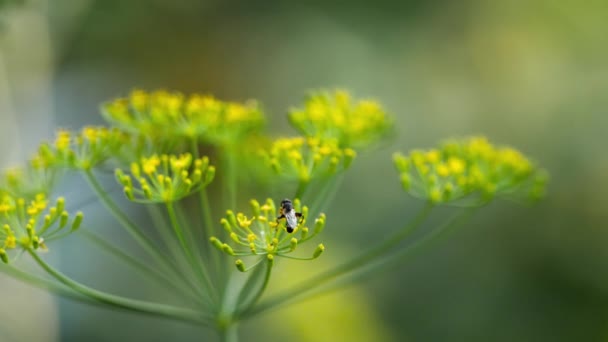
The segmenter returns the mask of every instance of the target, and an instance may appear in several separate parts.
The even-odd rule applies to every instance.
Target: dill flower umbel
[[[312,233],[306,225],[306,218],[308,214],[308,208],[302,205],[298,199],[294,200],[294,209],[302,214],[302,219],[292,233],[287,233],[284,222],[277,221],[278,213],[275,203],[272,199],[267,199],[262,206],[255,200],[251,200],[251,217],[240,212],[236,214],[230,210],[226,212],[226,217],[221,219],[221,224],[231,240],[231,245],[223,242],[217,237],[211,237],[211,243],[225,253],[234,256],[245,256],[270,255],[303,260],[311,260],[317,258],[324,250],[324,246],[320,243],[313,253],[312,257],[303,259],[287,256],[287,254],[294,252],[299,245],[310,240],[323,231],[325,224],[325,215],[321,214],[315,221]],[[243,262],[239,259],[236,264],[240,271],[245,271]]]
[[[356,156],[356,152],[349,148],[340,148],[336,140],[323,140],[316,138],[310,138],[296,137],[294,138],[279,138],[273,142],[270,148],[261,150],[260,153],[266,165],[274,171],[276,175],[289,179],[296,180],[303,182],[308,182],[313,178],[318,177],[331,176],[348,168]]]
[[[357,149],[366,147],[380,140],[392,129],[393,123],[391,118],[387,115],[382,107],[378,102],[371,100],[365,100],[353,101],[347,92],[339,90],[332,92],[322,92],[312,93],[306,100],[303,108],[292,109],[289,114],[290,123],[301,133],[306,136],[324,139],[336,139],[340,147],[351,147]]]
[[[46,243],[65,236],[78,229],[82,221],[83,214],[79,212],[72,219],[65,209],[65,201],[61,196],[57,199],[54,206],[50,206],[44,194],[38,194],[32,201],[27,201],[23,198],[15,198],[6,194],[0,198],[0,258],[7,264],[10,260],[8,251],[20,248],[26,250],[46,249]]]
[[[51,166],[57,166],[87,171],[91,169],[117,154],[122,145],[125,143],[127,138],[124,133],[117,129],[113,129],[105,127],[96,127],[86,126],[79,133],[75,133],[65,130],[58,130],[54,143],[45,143],[40,146],[38,153],[45,163]]]
[[[543,194],[546,181],[546,176],[544,172],[517,150],[509,147],[496,147],[491,144],[483,137],[472,137],[467,139],[446,141],[440,148],[425,151],[419,150],[414,150],[407,156],[398,153],[394,154],[394,163],[400,174],[402,184],[405,190],[417,197],[425,198],[434,203],[442,203],[455,202],[471,195],[481,195],[472,203],[482,203],[496,196],[514,199],[525,197],[537,198]]]
[[[50,193],[54,185],[58,175],[58,169],[50,168],[46,160],[38,155],[33,156],[25,165],[8,169],[3,172],[0,176],[0,193],[6,193],[15,197],[21,197],[27,199],[33,199],[36,195],[41,193],[46,194]]]
[[[257,102],[253,101],[248,101],[244,103],[228,102],[221,101],[211,96],[206,95],[194,94],[187,97],[181,93],[161,90],[153,92],[147,92],[140,90],[134,90],[128,97],[119,98],[102,106],[102,113],[105,119],[120,128],[132,133],[162,140],[181,139],[196,139],[215,145],[225,145],[239,140],[249,133],[258,130],[264,124],[264,118]]]
[[[194,159],[190,153],[179,155],[154,155],[147,157],[142,157],[139,162],[132,162],[129,175],[119,168],[115,173],[118,182],[123,185],[124,194],[131,200],[139,203],[169,202],[176,201],[203,188],[212,182],[215,175],[215,167],[209,164],[209,159],[205,157]],[[132,182],[133,177],[137,183]]]

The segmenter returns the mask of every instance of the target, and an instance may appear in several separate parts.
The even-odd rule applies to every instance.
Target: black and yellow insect
[[[296,212],[291,201],[288,199],[284,199],[280,204],[280,214],[277,218],[277,224],[279,220],[285,218],[286,222],[285,226],[288,233],[292,233],[299,223],[302,223],[304,218],[301,212]]]

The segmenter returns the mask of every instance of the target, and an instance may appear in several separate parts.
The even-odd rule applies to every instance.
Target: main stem
[[[220,341],[223,342],[237,342],[238,340],[238,326],[236,322],[231,322],[219,330],[220,337]]]

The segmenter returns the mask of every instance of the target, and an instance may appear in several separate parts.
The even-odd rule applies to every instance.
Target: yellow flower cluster
[[[24,249],[31,249],[46,248],[45,242],[63,237],[78,229],[83,219],[83,214],[79,211],[72,220],[65,208],[65,201],[61,197],[57,199],[54,206],[49,207],[48,201],[44,194],[39,194],[32,200],[28,201],[23,198],[17,198],[4,194],[0,200],[0,259],[7,264],[10,260],[7,251],[20,247]]]
[[[272,168],[277,175],[290,179],[294,179],[304,182],[308,182],[313,178],[333,175],[348,168],[356,156],[356,152],[349,148],[340,148],[336,140],[323,140],[316,138],[308,138],[297,137],[293,138],[281,138],[274,141],[269,149],[262,150],[261,153],[266,165]]]
[[[190,153],[179,155],[154,155],[147,157],[142,157],[139,162],[132,163],[130,169],[130,176],[122,170],[117,168],[115,175],[119,183],[123,185],[125,194],[130,200],[141,203],[168,202],[176,201],[207,186],[215,177],[215,167],[209,164],[209,159],[205,157],[194,159]],[[136,184],[133,184],[132,178],[136,179]]]
[[[103,162],[109,158],[116,155],[123,144],[128,143],[128,138],[124,133],[117,129],[111,129],[104,127],[94,127],[86,126],[79,133],[75,133],[65,130],[58,130],[54,143],[41,145],[38,154],[47,165],[56,166],[60,166],[82,170],[89,170]]]
[[[215,145],[224,145],[241,138],[251,132],[259,129],[264,124],[264,117],[256,101],[248,101],[244,103],[224,102],[213,97],[196,94],[186,97],[182,93],[162,91],[148,92],[140,90],[134,90],[128,97],[117,99],[102,106],[102,112],[106,120],[120,128],[132,133],[163,140],[172,140],[176,138],[185,138],[189,140],[196,138]]]
[[[302,214],[302,220],[292,233],[287,233],[283,220],[277,220],[277,209],[272,199],[268,199],[261,205],[257,200],[250,200],[252,216],[247,216],[242,213],[235,214],[232,210],[227,211],[226,216],[220,222],[232,241],[234,247],[221,241],[216,236],[210,239],[211,243],[223,252],[233,256],[273,255],[284,256],[296,250],[297,246],[311,239],[320,233],[325,228],[325,215],[321,214],[315,221],[314,229],[311,233],[305,222],[308,211],[307,206],[302,206],[299,200],[294,200],[294,209]],[[324,251],[324,245],[318,245],[310,259],[315,259]],[[244,272],[242,261],[237,260],[237,268]]]
[[[294,109],[289,112],[289,119],[292,125],[305,136],[310,137],[337,139],[340,147],[364,148],[376,142],[389,133],[393,126],[392,121],[378,102],[370,100],[353,101],[347,92],[338,90],[334,92],[320,92],[311,94],[306,100],[303,108]]]
[[[50,168],[47,161],[38,155],[36,155],[23,166],[7,169],[0,176],[0,194],[5,193],[15,197],[22,197],[26,199],[32,199],[38,194],[42,193],[46,194],[50,193],[55,183],[58,173],[56,169]]]
[[[474,194],[478,194],[482,197],[473,200],[478,204],[490,200],[493,196],[498,196],[515,199],[524,196],[535,198],[542,196],[546,181],[545,173],[537,168],[534,164],[518,151],[509,147],[496,147],[491,144],[483,137],[472,137],[467,139],[447,141],[440,148],[426,151],[414,150],[407,156],[397,153],[394,156],[395,165],[400,173],[401,182],[405,190],[411,193],[415,196],[425,198],[436,204],[457,201]]]

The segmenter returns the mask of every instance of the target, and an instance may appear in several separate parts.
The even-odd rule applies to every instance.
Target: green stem
[[[209,234],[203,234],[203,241],[201,242],[206,244],[208,242],[208,238],[215,235],[213,221],[208,197],[206,187],[205,187],[199,191],[199,198],[201,210],[200,209],[201,217],[201,222],[204,226],[203,233],[208,229]],[[191,145],[192,143],[192,150],[195,158],[200,158],[200,153],[198,143],[196,139],[193,139]]]
[[[301,200],[302,200],[303,197],[308,187],[309,183],[310,182],[306,181],[301,180],[298,184],[295,195],[294,194],[294,199],[297,198]]]
[[[318,196],[316,196],[312,204],[309,209],[311,214],[316,216],[325,208],[326,204],[333,200],[337,190],[343,179],[342,175],[336,176],[338,177],[333,177],[327,181],[323,185],[320,191]]]
[[[150,239],[141,232],[138,228],[120,209],[115,202],[111,199],[90,170],[85,172],[86,179],[109,212],[113,215],[141,247],[161,266],[167,271],[175,274],[173,267],[167,262],[167,258]]]
[[[201,211],[203,222],[204,227],[203,228],[204,231],[208,231],[208,234],[204,234],[201,243],[205,246],[209,246],[209,237],[217,235],[216,227],[213,223],[213,219],[210,204],[209,199],[206,188],[200,190],[200,194]],[[215,251],[209,248],[205,248],[211,256],[215,265],[219,268],[218,262],[219,258],[217,253],[213,253]]]
[[[174,267],[183,275],[184,283],[195,293],[201,294],[203,290],[198,286],[197,281],[190,271],[189,266],[190,268],[189,262],[187,261],[182,249],[179,244],[175,239],[175,236],[167,229],[170,225],[162,214],[157,204],[151,204],[146,206],[151,217],[155,228],[174,260]],[[201,299],[208,305],[211,306],[211,302],[205,301],[204,294]]]
[[[217,314],[217,320],[216,322],[221,341],[238,341],[238,337],[235,316],[238,305],[238,293],[241,284],[235,277],[228,273],[228,278],[224,290],[222,300],[220,305],[220,309]]]
[[[274,262],[270,260],[266,260],[267,265],[266,268],[263,282],[249,301],[245,302],[242,306],[242,312],[245,312],[251,308],[257,303],[264,293],[268,285],[271,275],[271,273]],[[237,313],[238,316],[241,313]],[[241,298],[241,296],[238,297]]]
[[[270,299],[256,308],[255,308],[243,314],[247,317],[281,304],[284,302],[289,301],[306,293],[317,287],[322,285],[338,277],[355,270],[360,269],[371,263],[375,262],[377,258],[381,257],[388,251],[400,243],[424,221],[428,216],[432,208],[432,205],[426,205],[404,228],[395,233],[389,238],[382,243],[353,259],[345,263],[327,271],[284,292]]]
[[[85,302],[91,302],[88,298],[81,295],[62,284],[57,283],[20,270],[11,265],[1,264],[0,267],[0,272],[4,273],[16,279],[32,286],[40,288],[63,297],[74,299]]]
[[[236,169],[234,153],[234,147],[229,145],[223,148],[220,161],[221,165],[225,171],[222,181],[223,182],[222,186],[224,193],[222,197],[224,209],[230,208],[236,211],[237,184]],[[218,272],[220,297],[224,298],[226,295],[230,280],[230,271],[232,267],[228,261],[229,259],[217,254],[219,252],[215,249],[210,252],[215,253],[218,260]]]
[[[223,161],[226,172],[226,180],[225,185],[228,201],[226,208],[236,208],[236,193],[237,185],[236,168],[234,153],[234,148],[231,146],[227,146],[223,152],[225,158]]]
[[[183,233],[183,231],[175,213],[175,211],[171,202],[167,202],[166,205],[171,224],[181,246],[186,254],[191,266],[193,271],[200,277],[201,283],[205,290],[205,293],[213,303],[213,295],[209,293],[216,290],[215,289],[208,276],[207,271],[202,264],[196,261],[196,257],[193,253],[189,245],[185,240]]]
[[[99,247],[137,270],[143,275],[164,285],[167,289],[178,290],[178,294],[187,296],[188,300],[193,300],[202,305],[201,299],[190,288],[186,288],[183,283],[176,281],[174,277],[169,276],[165,273],[160,272],[156,269],[149,266],[143,263],[131,256],[96,234],[81,228],[79,231],[84,237]]]
[[[209,317],[199,312],[189,309],[162,304],[132,299],[110,294],[91,288],[73,280],[60,272],[41,259],[37,253],[30,249],[26,249],[40,267],[44,269],[47,273],[63,284],[69,287],[80,294],[99,302],[115,307],[124,309],[140,313],[164,317],[187,322],[194,323],[198,325],[210,325]]]
[[[182,232],[187,243],[189,243],[190,250],[192,253],[193,258],[198,267],[202,268],[206,268],[205,259],[202,255],[201,244],[198,239],[198,235],[196,233],[193,228],[199,226],[196,222],[191,222],[191,217],[185,211],[183,207],[179,203],[175,202],[177,204],[174,208],[176,214],[177,220],[183,228]]]
[[[219,330],[220,336],[220,341],[223,342],[238,342],[238,325],[235,323],[230,323],[223,327]]]
[[[359,280],[370,279],[371,274],[394,268],[396,263],[413,256],[417,253],[432,246],[440,241],[456,228],[468,220],[474,213],[476,208],[469,208],[460,212],[427,235],[414,242],[410,245],[387,256],[373,265],[368,266],[355,272],[355,274],[344,277],[339,281],[318,289],[310,293],[307,297],[319,296],[345,287]],[[294,301],[302,300],[301,296]]]
[[[222,259],[220,257],[219,253],[215,249],[209,248],[209,238],[217,235],[216,228],[213,218],[211,208],[207,191],[207,187],[203,187],[199,192],[199,197],[202,228],[201,227],[202,237],[202,241],[200,241],[204,255],[209,257],[211,266],[215,272],[219,281],[220,286],[219,287],[220,297],[222,296],[223,286],[226,281],[226,276],[224,271]],[[196,158],[200,158],[201,156],[197,139],[193,138],[191,142],[191,149]]]

